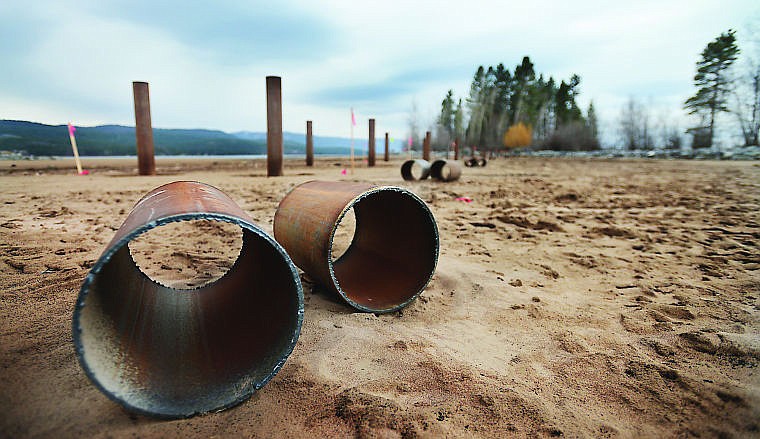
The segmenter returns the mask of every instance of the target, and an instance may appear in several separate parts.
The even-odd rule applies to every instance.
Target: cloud
[[[288,7],[287,2],[278,2],[277,9],[272,2],[221,1],[209,2],[130,0],[97,3],[91,10],[95,15],[108,19],[124,21],[137,26],[161,32],[185,46],[202,50],[214,61],[230,65],[250,65],[269,60],[291,60],[308,61],[322,58],[335,51],[340,50],[345,40],[339,29],[317,15],[307,13],[297,7]]]
[[[593,98],[601,119],[614,120],[627,97],[656,100],[680,115],[682,102],[693,90],[694,64],[706,43],[731,26],[738,28],[756,7],[751,0],[693,1],[613,3],[599,1],[510,3],[499,1],[470,1],[362,2],[337,0],[266,2],[234,1],[200,2],[172,0],[167,2],[132,1],[8,2],[0,2],[0,55],[5,62],[0,70],[0,116],[60,124],[71,119],[84,123],[133,123],[131,81],[149,81],[154,126],[238,130],[265,130],[266,122],[264,76],[277,74],[283,78],[283,128],[302,132],[305,119],[314,120],[320,135],[349,135],[348,108],[353,106],[362,125],[368,117],[377,117],[378,128],[402,137],[412,100],[417,101],[422,124],[434,120],[446,91],[453,88],[456,98],[466,98],[476,67],[504,63],[510,70],[529,54],[538,71],[562,80],[577,72],[582,78],[580,104],[584,109]]]
[[[333,106],[368,105],[385,104],[397,102],[399,97],[408,98],[422,88],[432,84],[439,88],[455,82],[463,77],[467,77],[470,73],[460,68],[453,68],[437,65],[432,64],[426,68],[422,69],[403,70],[390,77],[377,79],[370,82],[363,82],[359,80],[355,83],[324,87],[314,91],[308,97],[324,105]]]

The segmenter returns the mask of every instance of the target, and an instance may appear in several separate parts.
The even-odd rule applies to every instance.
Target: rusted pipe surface
[[[401,174],[403,179],[407,181],[419,180],[423,180],[427,178],[430,174],[430,164],[427,160],[417,159],[415,160],[409,160],[404,162],[401,167]],[[419,177],[415,177],[414,172],[413,173],[415,164],[420,171]]]
[[[303,316],[303,293],[297,270],[282,247],[253,223],[250,217],[227,196],[214,187],[199,182],[175,182],[154,189],[137,203],[84,280],[73,315],[73,339],[80,364],[91,381],[105,394],[131,411],[156,417],[179,418],[229,408],[247,399],[273,377],[286,361],[298,338]],[[177,290],[159,284],[144,274],[134,262],[127,244],[139,235],[155,227],[172,222],[197,219],[222,221],[236,224],[242,228],[243,244],[238,260],[221,279],[194,290]]]
[[[410,303],[424,290],[435,270],[439,249],[438,230],[433,215],[421,199],[407,190],[396,187],[377,187],[363,183],[312,181],[296,186],[279,204],[274,220],[274,236],[289,253],[295,263],[312,278],[338,295],[356,309],[368,312],[391,312],[402,308]],[[356,220],[356,228],[353,239],[347,251],[333,262],[332,249],[335,232],[342,218],[353,207]]]
[[[461,167],[457,162],[448,160],[435,160],[430,167],[430,174],[433,179],[449,182],[458,180],[461,175]]]

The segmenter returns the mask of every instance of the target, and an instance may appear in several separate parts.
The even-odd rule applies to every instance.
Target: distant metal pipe
[[[147,82],[143,82],[133,81],[133,93],[136,125],[135,123],[139,175],[156,175],[155,164],[153,134],[152,130],[150,106],[149,91],[149,86]]]
[[[134,412],[162,418],[181,418],[229,408],[246,400],[274,376],[290,355],[299,336],[303,315],[303,294],[298,272],[283,248],[256,225],[246,213],[221,191],[203,183],[182,181],[168,184],[155,189],[142,198],[135,206],[84,280],[73,315],[73,339],[79,361],[89,379],[108,397]],[[139,235],[155,227],[169,223],[197,219],[228,222],[241,226],[243,244],[239,257],[231,269],[219,280],[195,290],[178,290],[158,284],[143,273],[132,258],[127,244]]]
[[[431,150],[431,132],[427,131],[423,141],[423,159],[428,161],[430,160]]]
[[[435,160],[430,167],[430,174],[433,179],[449,182],[458,180],[461,175],[461,168],[457,162],[448,160]]]
[[[266,83],[267,109],[267,176],[283,176],[283,142],[282,119],[282,107],[281,78],[276,76],[266,76]]]
[[[369,124],[368,155],[368,167],[374,167],[376,159],[375,140],[375,119],[369,119]]]
[[[391,312],[402,308],[410,303],[424,290],[435,270],[439,249],[438,231],[434,217],[424,202],[410,191],[396,187],[376,187],[366,183],[311,181],[297,186],[280,202],[274,218],[274,236],[289,253],[295,263],[312,278],[338,295],[354,308],[368,312]],[[344,254],[333,262],[332,256],[333,239],[338,225],[348,211],[354,208],[356,227],[352,242]]]
[[[313,142],[312,131],[312,121],[307,121],[306,132],[306,166],[313,166],[314,162]]]
[[[387,131],[385,134],[385,142],[384,157],[384,161],[389,161],[389,134]]]
[[[427,178],[430,174],[430,164],[427,160],[417,159],[415,160],[408,160],[403,163],[401,167],[401,174],[403,179],[408,181],[419,180],[423,180]],[[415,164],[420,171],[419,177],[415,177],[414,172],[414,168]]]

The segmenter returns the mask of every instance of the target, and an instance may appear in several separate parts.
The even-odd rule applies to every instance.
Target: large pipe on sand
[[[250,217],[226,195],[214,187],[196,182],[174,182],[153,190],[138,202],[92,268],[82,285],[73,315],[73,340],[80,363],[89,379],[108,397],[134,412],[162,418],[181,418],[228,408],[246,400],[276,374],[292,351],[299,335],[303,316],[303,293],[297,270],[281,246],[253,223]],[[237,224],[242,230],[242,249],[236,262],[225,275],[216,281],[194,290],[178,290],[161,285],[143,273],[132,258],[127,244],[139,235],[155,227],[186,220],[212,220]]]
[[[274,236],[289,253],[295,263],[313,279],[338,295],[350,305],[361,311],[382,313],[398,310],[412,302],[425,288],[435,271],[439,249],[438,231],[433,215],[421,199],[407,190],[396,187],[378,187],[365,183],[310,181],[295,187],[280,203],[274,218]],[[351,244],[342,256],[333,261],[333,241],[337,227],[346,214],[352,208],[355,214],[356,226]]]
[[[431,178],[441,181],[449,182],[458,180],[461,175],[461,167],[456,161],[448,160],[435,160],[430,167],[430,174]]]

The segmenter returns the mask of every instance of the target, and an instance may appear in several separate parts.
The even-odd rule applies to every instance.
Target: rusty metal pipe
[[[396,187],[378,187],[365,183],[310,181],[297,186],[280,202],[274,218],[274,236],[289,253],[295,263],[314,280],[338,295],[350,305],[361,311],[381,313],[398,310],[412,302],[427,286],[435,270],[439,249],[438,229],[433,215],[421,199],[405,189]],[[341,220],[352,207],[355,213],[356,227],[353,240],[344,254],[333,262],[332,255],[333,237]]]
[[[266,83],[267,115],[267,176],[283,176],[283,141],[282,118],[282,100],[281,77],[273,76],[266,76]]]
[[[135,115],[136,125],[135,123],[139,175],[156,175],[155,167],[154,146],[151,118],[149,92],[149,86],[147,82],[133,81],[133,91]]]
[[[457,162],[449,160],[435,160],[430,167],[430,174],[432,179],[449,182],[458,180],[461,175],[461,167]]]
[[[243,402],[272,378],[286,361],[298,338],[303,317],[303,293],[297,270],[282,247],[256,225],[246,213],[221,191],[204,183],[181,181],[155,188],[138,202],[84,280],[73,313],[73,339],[79,361],[89,379],[107,396],[133,412],[163,418],[183,418],[206,412],[222,410]],[[196,219],[230,222],[241,227],[243,243],[239,258],[221,279],[194,290],[177,290],[159,284],[144,274],[133,260],[127,244],[143,232],[168,223]]]
[[[428,161],[430,160],[431,152],[431,132],[427,131],[423,141],[423,159]]]
[[[306,166],[313,166],[314,162],[313,138],[312,131],[312,121],[308,120],[307,122],[306,131]]]
[[[368,147],[368,167],[374,167],[376,159],[375,140],[375,119],[369,119]]]
[[[401,167],[401,174],[403,179],[407,181],[419,180],[423,180],[427,178],[430,174],[430,164],[427,160],[417,159],[415,160],[408,160],[403,163]],[[419,177],[415,177],[413,171],[415,165],[417,165],[420,170],[420,174]]]
[[[387,131],[385,134],[385,140],[384,157],[384,161],[389,161],[389,134]]]

